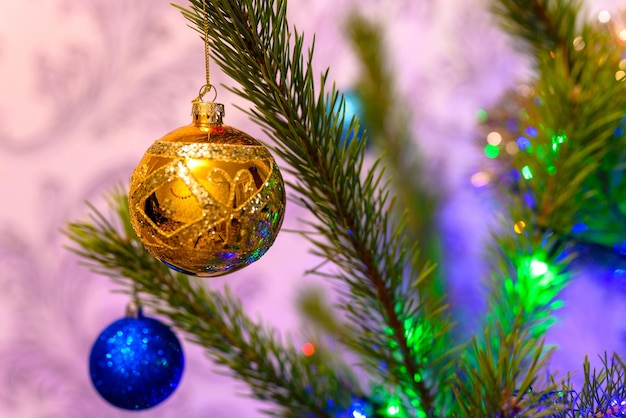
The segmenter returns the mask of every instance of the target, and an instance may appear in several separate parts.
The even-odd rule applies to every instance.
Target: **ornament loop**
[[[214,102],[216,100],[217,96],[217,91],[215,87],[211,84],[205,84],[200,88],[197,99],[202,102],[204,102],[204,96],[212,90],[214,91],[214,96],[210,101],[210,102]]]
[[[128,318],[139,318],[143,316],[142,307],[139,301],[139,300],[134,298],[134,299],[130,301],[126,307],[125,317]]]

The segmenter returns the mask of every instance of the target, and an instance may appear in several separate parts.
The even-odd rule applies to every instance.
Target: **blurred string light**
[[[522,234],[526,226],[526,224],[524,221],[520,220],[514,224],[514,231],[518,234]]]
[[[618,398],[610,401],[610,406],[604,415],[601,416],[605,417],[622,417],[626,416],[626,400]]]
[[[613,271],[613,275],[612,279],[620,286],[622,290],[626,290],[626,270],[621,268],[618,268]]]
[[[478,109],[475,113],[475,118],[477,123],[481,124],[486,122],[488,118],[488,114],[486,110],[482,109]]]
[[[481,188],[486,186],[490,183],[491,179],[491,177],[489,173],[485,171],[480,171],[475,173],[471,176],[470,181],[473,187],[477,188]]]
[[[532,138],[536,138],[537,137],[539,132],[537,128],[533,126],[527,126],[525,129],[525,131],[526,135]]]
[[[565,131],[556,127],[546,127],[537,122],[536,107],[544,105],[536,95],[533,87],[526,84],[518,84],[498,106],[488,111],[484,109],[478,109],[475,113],[476,122],[483,125],[486,141],[481,144],[486,157],[494,162],[475,171],[470,178],[471,185],[478,190],[495,183],[502,182],[504,186],[514,187],[518,180],[532,181],[536,174],[545,171],[552,175],[556,173],[555,159],[571,139]],[[552,267],[541,256],[524,261],[524,265],[520,269],[526,269],[529,283],[535,282],[538,287],[548,287],[552,283],[559,283],[565,276]],[[626,25],[620,16],[603,9],[596,15],[599,23],[607,25],[606,30],[611,30],[616,42],[623,47],[626,42]],[[579,219],[571,228],[571,233],[585,241],[594,241],[596,235],[586,236],[595,233],[594,221],[589,227]],[[528,160],[516,167],[517,179],[506,175],[511,163],[506,158],[520,152],[531,154],[535,156],[532,163]],[[626,240],[617,236],[604,247],[622,256],[626,256]],[[615,72],[615,81],[622,81],[626,79],[626,52],[625,50]],[[590,46],[586,37],[578,36],[572,42],[571,47],[581,54]],[[524,234],[528,227],[524,221],[518,219],[511,222],[514,232],[519,235]],[[615,129],[614,137],[622,138],[626,130],[626,116]],[[626,269],[616,269],[613,276],[615,280],[626,283]],[[534,207],[532,195],[528,194],[524,196],[529,207]],[[546,297],[553,292],[546,291]],[[563,302],[555,301],[555,306]]]
[[[529,166],[527,165],[521,169],[521,173],[524,179],[529,180],[533,178],[533,174]]]
[[[585,48],[586,44],[584,40],[581,36],[579,36],[575,38],[573,42],[573,46],[576,51],[580,51]]]
[[[399,405],[393,403],[388,405],[386,410],[387,416],[391,417],[395,417],[400,415],[401,411],[401,409]]]
[[[313,344],[309,342],[307,342],[302,345],[301,350],[304,355],[308,357],[312,356],[315,352],[315,348]]]
[[[598,20],[602,23],[608,23],[611,19],[611,15],[609,11],[607,10],[603,10],[599,12],[598,16]]]
[[[544,261],[544,258],[540,255],[535,255],[533,256],[522,259],[520,275],[529,277],[534,284],[540,287],[549,287],[557,281],[559,276],[557,270]]]
[[[552,149],[555,152],[557,152],[561,145],[565,143],[568,139],[566,134],[562,131],[560,131],[556,134],[555,134],[551,137]]]
[[[415,321],[413,318],[406,318],[403,324],[405,337],[408,344],[418,352],[425,347],[431,347],[434,343],[435,333],[432,327],[427,323]],[[409,415],[402,409],[402,403],[398,396],[390,393],[380,404],[385,406],[382,409],[385,417],[405,418]],[[407,388],[404,393],[410,400],[414,415],[418,418],[427,418],[427,414],[423,410],[421,403],[416,393]],[[398,349],[398,345],[394,338],[390,338],[389,347],[393,350]],[[412,377],[416,383],[422,380],[421,370]],[[391,327],[387,327],[384,332],[389,336],[393,336],[394,332]],[[422,361],[427,362],[428,358],[424,357]]]
[[[588,230],[588,226],[583,222],[576,222],[572,227],[572,232],[575,234],[579,234],[584,232]]]
[[[515,142],[519,149],[523,151],[527,151],[526,150],[530,151],[530,140],[524,136],[521,136],[517,138]]]
[[[502,138],[501,134],[495,131],[491,131],[487,136],[487,142],[491,145],[497,146],[498,145],[502,142]]]
[[[538,306],[547,306],[551,309],[560,309],[564,304],[562,300],[556,298],[563,282],[565,275],[559,273],[557,268],[546,262],[546,255],[542,253],[537,253],[533,255],[520,258],[517,265],[517,278],[508,277],[504,281],[505,292],[518,298],[526,310],[530,311],[534,309]],[[547,328],[550,324],[546,323],[538,326]]]
[[[373,417],[405,418],[408,416],[402,406],[400,399],[394,395],[388,395],[389,399],[380,399],[380,402],[377,402],[379,406],[377,411],[375,412],[371,402],[363,399],[357,399],[353,401],[349,409],[335,415],[335,418],[375,418]],[[415,415],[419,418],[427,418],[427,414],[420,410],[417,410]]]
[[[529,261],[529,268],[530,274],[532,278],[537,278],[541,276],[545,276],[549,271],[548,264],[543,261],[534,258]]]
[[[487,144],[484,149],[484,152],[487,157],[493,159],[497,158],[500,152],[500,148],[498,146],[490,144]]]
[[[614,247],[615,252],[622,255],[626,255],[626,242],[622,242],[614,244],[613,249]]]
[[[519,150],[519,148],[515,142],[510,142],[506,144],[505,148],[506,152],[510,155],[515,155]]]
[[[355,401],[351,406],[348,412],[348,418],[373,418],[373,416],[368,409],[370,409],[366,403],[362,401]]]

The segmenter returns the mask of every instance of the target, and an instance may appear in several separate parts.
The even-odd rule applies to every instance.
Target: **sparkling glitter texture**
[[[184,356],[178,339],[168,327],[155,319],[141,316],[135,318],[124,318],[113,323],[100,334],[92,348],[90,356],[90,377],[95,388],[103,398],[113,405],[123,409],[138,410],[150,408],[160,403],[170,396],[177,387],[182,376],[184,365]]]
[[[129,206],[133,227],[148,251],[171,268],[190,275],[215,276],[235,271],[259,259],[274,242],[283,220],[286,200],[283,179],[273,158],[267,149],[255,139],[234,128],[222,125],[223,105],[193,101],[193,123],[175,130],[155,142],[147,151],[132,175],[129,196]]]

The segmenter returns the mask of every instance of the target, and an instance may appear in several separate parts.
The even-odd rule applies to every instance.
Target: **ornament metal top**
[[[283,220],[286,200],[283,180],[275,160],[262,144],[247,134],[232,127],[223,125],[224,106],[213,102],[204,102],[199,98],[192,101],[192,123],[171,132],[155,142],[147,151],[132,175],[129,194],[130,218],[135,231],[148,251],[171,268],[187,274],[201,276],[218,276],[241,269],[260,258],[274,242]]]

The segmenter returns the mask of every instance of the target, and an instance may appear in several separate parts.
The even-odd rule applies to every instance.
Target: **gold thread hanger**
[[[217,91],[215,87],[211,84],[210,77],[210,45],[208,33],[208,19],[206,9],[206,1],[208,0],[203,0],[202,16],[203,16],[204,41],[205,55],[205,72],[206,82],[200,89],[196,100],[203,102],[204,96],[212,90],[214,91],[214,96],[211,102],[215,101],[217,97]]]

